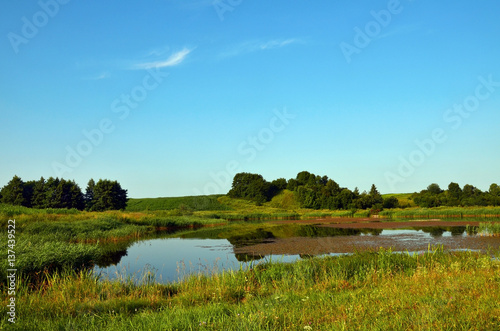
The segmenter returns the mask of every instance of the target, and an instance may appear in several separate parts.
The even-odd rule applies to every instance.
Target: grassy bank
[[[53,271],[68,268],[81,269],[97,263],[114,251],[123,251],[134,241],[154,234],[159,230],[185,228],[191,228],[223,223],[221,219],[214,219],[191,216],[171,216],[162,212],[137,213],[116,211],[104,212],[89,212],[61,209],[41,210],[0,205],[0,225],[3,229],[7,229],[8,219],[15,219],[15,241],[16,267],[19,273],[29,275],[35,275],[45,270]],[[0,277],[5,280],[8,260],[3,258],[0,262]],[[0,249],[3,256],[7,256],[7,247],[6,243]]]
[[[20,281],[16,297],[17,321],[13,329],[24,330],[130,330],[289,330],[360,329],[401,330],[405,329],[444,330],[448,329],[491,330],[500,328],[500,271],[498,261],[491,259],[490,255],[468,252],[449,253],[436,249],[420,255],[396,254],[386,251],[359,253],[349,256],[306,259],[291,264],[271,263],[256,264],[244,270],[220,272],[210,276],[194,275],[184,281],[163,285],[152,282],[140,285],[129,282],[98,281],[96,276],[83,272],[65,271],[48,275],[36,288]],[[6,294],[4,290],[0,314],[6,317]],[[5,328],[9,324],[3,317],[0,327]]]

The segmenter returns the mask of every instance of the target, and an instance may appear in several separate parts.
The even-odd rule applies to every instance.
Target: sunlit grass
[[[344,329],[381,329],[385,330],[424,329],[463,329],[472,330],[497,329],[500,325],[500,273],[498,261],[487,254],[471,252],[446,252],[438,247],[424,254],[393,253],[389,250],[359,253],[349,256],[306,259],[292,263],[256,263],[235,271],[219,271],[211,275],[201,274],[192,275],[181,281],[168,284],[149,282],[140,285],[127,279],[114,281],[100,280],[97,275],[87,272],[64,271],[42,275],[37,286],[20,281],[17,294],[18,312],[17,328],[25,330],[55,330],[59,329],[116,330],[181,330],[198,329],[223,330],[301,330]],[[6,314],[6,294],[4,290],[0,314]],[[4,328],[8,325],[4,318],[0,326]]]
[[[31,277],[47,270],[54,271],[69,268],[76,270],[87,267],[99,262],[106,254],[118,250],[124,250],[128,246],[110,247],[108,243],[130,243],[141,238],[153,235],[158,231],[168,229],[202,227],[202,226],[225,223],[223,220],[188,216],[161,216],[161,212],[153,213],[123,212],[119,211],[97,212],[73,211],[66,213],[62,210],[49,211],[2,205],[0,211],[4,216],[0,218],[0,224],[6,230],[8,219],[15,219],[15,245],[14,249],[16,257],[15,265],[19,273]],[[0,261],[0,277],[5,280],[8,260],[4,259]],[[0,249],[3,256],[7,256],[8,245],[4,244]],[[6,212],[13,217],[5,217]]]
[[[423,218],[454,218],[477,217],[500,217],[500,207],[436,207],[434,208],[425,208],[389,209],[381,211],[379,215],[392,218],[416,218],[414,217]]]

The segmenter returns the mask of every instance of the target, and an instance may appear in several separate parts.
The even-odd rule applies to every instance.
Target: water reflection
[[[158,233],[148,238],[133,242],[113,244],[106,247],[107,254],[98,262],[95,270],[101,273],[103,277],[127,279],[132,276],[138,278],[146,271],[153,270],[156,275],[156,281],[164,282],[173,281],[192,273],[207,273],[240,268],[241,263],[246,264],[271,259],[287,262],[325,254],[334,255],[349,253],[359,249],[366,249],[382,247],[396,247],[401,250],[417,251],[426,248],[428,244],[439,244],[458,243],[468,238],[475,238],[479,240],[479,236],[474,236],[478,229],[474,227],[419,227],[400,229],[337,228],[312,225],[284,225],[269,227],[254,224],[253,227],[231,228],[225,227],[196,229],[196,230]],[[456,248],[468,248],[470,242]]]

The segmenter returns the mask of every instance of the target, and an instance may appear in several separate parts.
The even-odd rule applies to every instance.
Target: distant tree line
[[[374,184],[371,187],[370,191],[360,193],[358,189],[351,190],[347,188],[341,187],[334,180],[330,179],[326,176],[318,176],[303,170],[294,178],[288,180],[281,178],[268,182],[259,174],[243,173],[236,174],[233,180],[232,188],[228,193],[229,197],[249,199],[259,203],[263,203],[270,200],[284,189],[294,192],[301,207],[315,209],[372,209],[393,208],[398,207],[398,200],[394,197],[384,199],[379,192]]]
[[[429,185],[426,189],[412,195],[412,198],[416,205],[423,207],[454,206],[500,206],[500,186],[497,184],[491,184],[488,191],[484,192],[474,186],[467,184],[462,188],[456,183],[453,182],[448,185],[448,190],[442,190],[438,184],[434,183]]]
[[[303,170],[296,177],[288,180],[281,178],[268,182],[260,174],[242,173],[236,174],[233,180],[232,187],[228,193],[229,197],[253,200],[260,204],[270,200],[284,189],[294,192],[297,200],[302,208],[321,209],[329,209],[333,210],[340,209],[368,209],[377,210],[401,207],[396,196],[383,198],[373,183],[369,192],[360,193],[358,189],[351,190],[340,186],[333,180],[325,176],[318,176]],[[500,186],[496,184],[491,184],[488,192],[484,192],[471,185],[466,185],[462,188],[456,183],[450,183],[447,190],[442,190],[438,184],[432,184],[419,193],[414,193],[411,197],[417,206],[424,207],[453,206],[500,206]]]
[[[42,177],[36,181],[35,180],[24,182],[19,176],[14,176],[12,180],[0,190],[0,202],[13,205],[19,205],[32,208],[63,208],[93,211],[116,210],[125,208],[128,200],[127,195],[127,190],[122,189],[121,185],[116,181],[106,180],[100,179],[97,183],[92,179],[89,180],[85,193],[83,193],[79,186],[73,181],[51,177],[46,180]]]

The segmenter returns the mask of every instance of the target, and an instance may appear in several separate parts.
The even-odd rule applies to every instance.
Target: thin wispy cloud
[[[159,57],[163,56],[168,53],[171,52],[171,48],[167,46],[163,47],[160,47],[152,48],[147,51],[145,55],[147,57]]]
[[[109,72],[103,72],[101,73],[96,75],[84,77],[83,79],[86,80],[101,80],[106,79],[112,76],[111,75]]]
[[[288,45],[300,42],[300,39],[290,38],[288,39],[276,39],[264,41],[260,40],[254,41],[249,41],[233,46],[228,49],[220,54],[220,58],[232,57],[253,52],[262,51],[280,48],[284,47]]]
[[[290,44],[297,42],[297,40],[295,39],[289,39],[285,40],[272,40],[262,44],[259,46],[261,50],[263,50],[277,48],[283,47]]]
[[[191,53],[192,49],[184,48],[184,49],[175,53],[171,55],[166,59],[139,63],[134,65],[132,69],[145,69],[160,68],[177,66],[183,62],[189,53]]]
[[[421,26],[419,25],[403,25],[396,27],[383,34],[381,34],[376,38],[379,39],[400,35],[404,35],[416,32],[417,31],[421,30]]]

